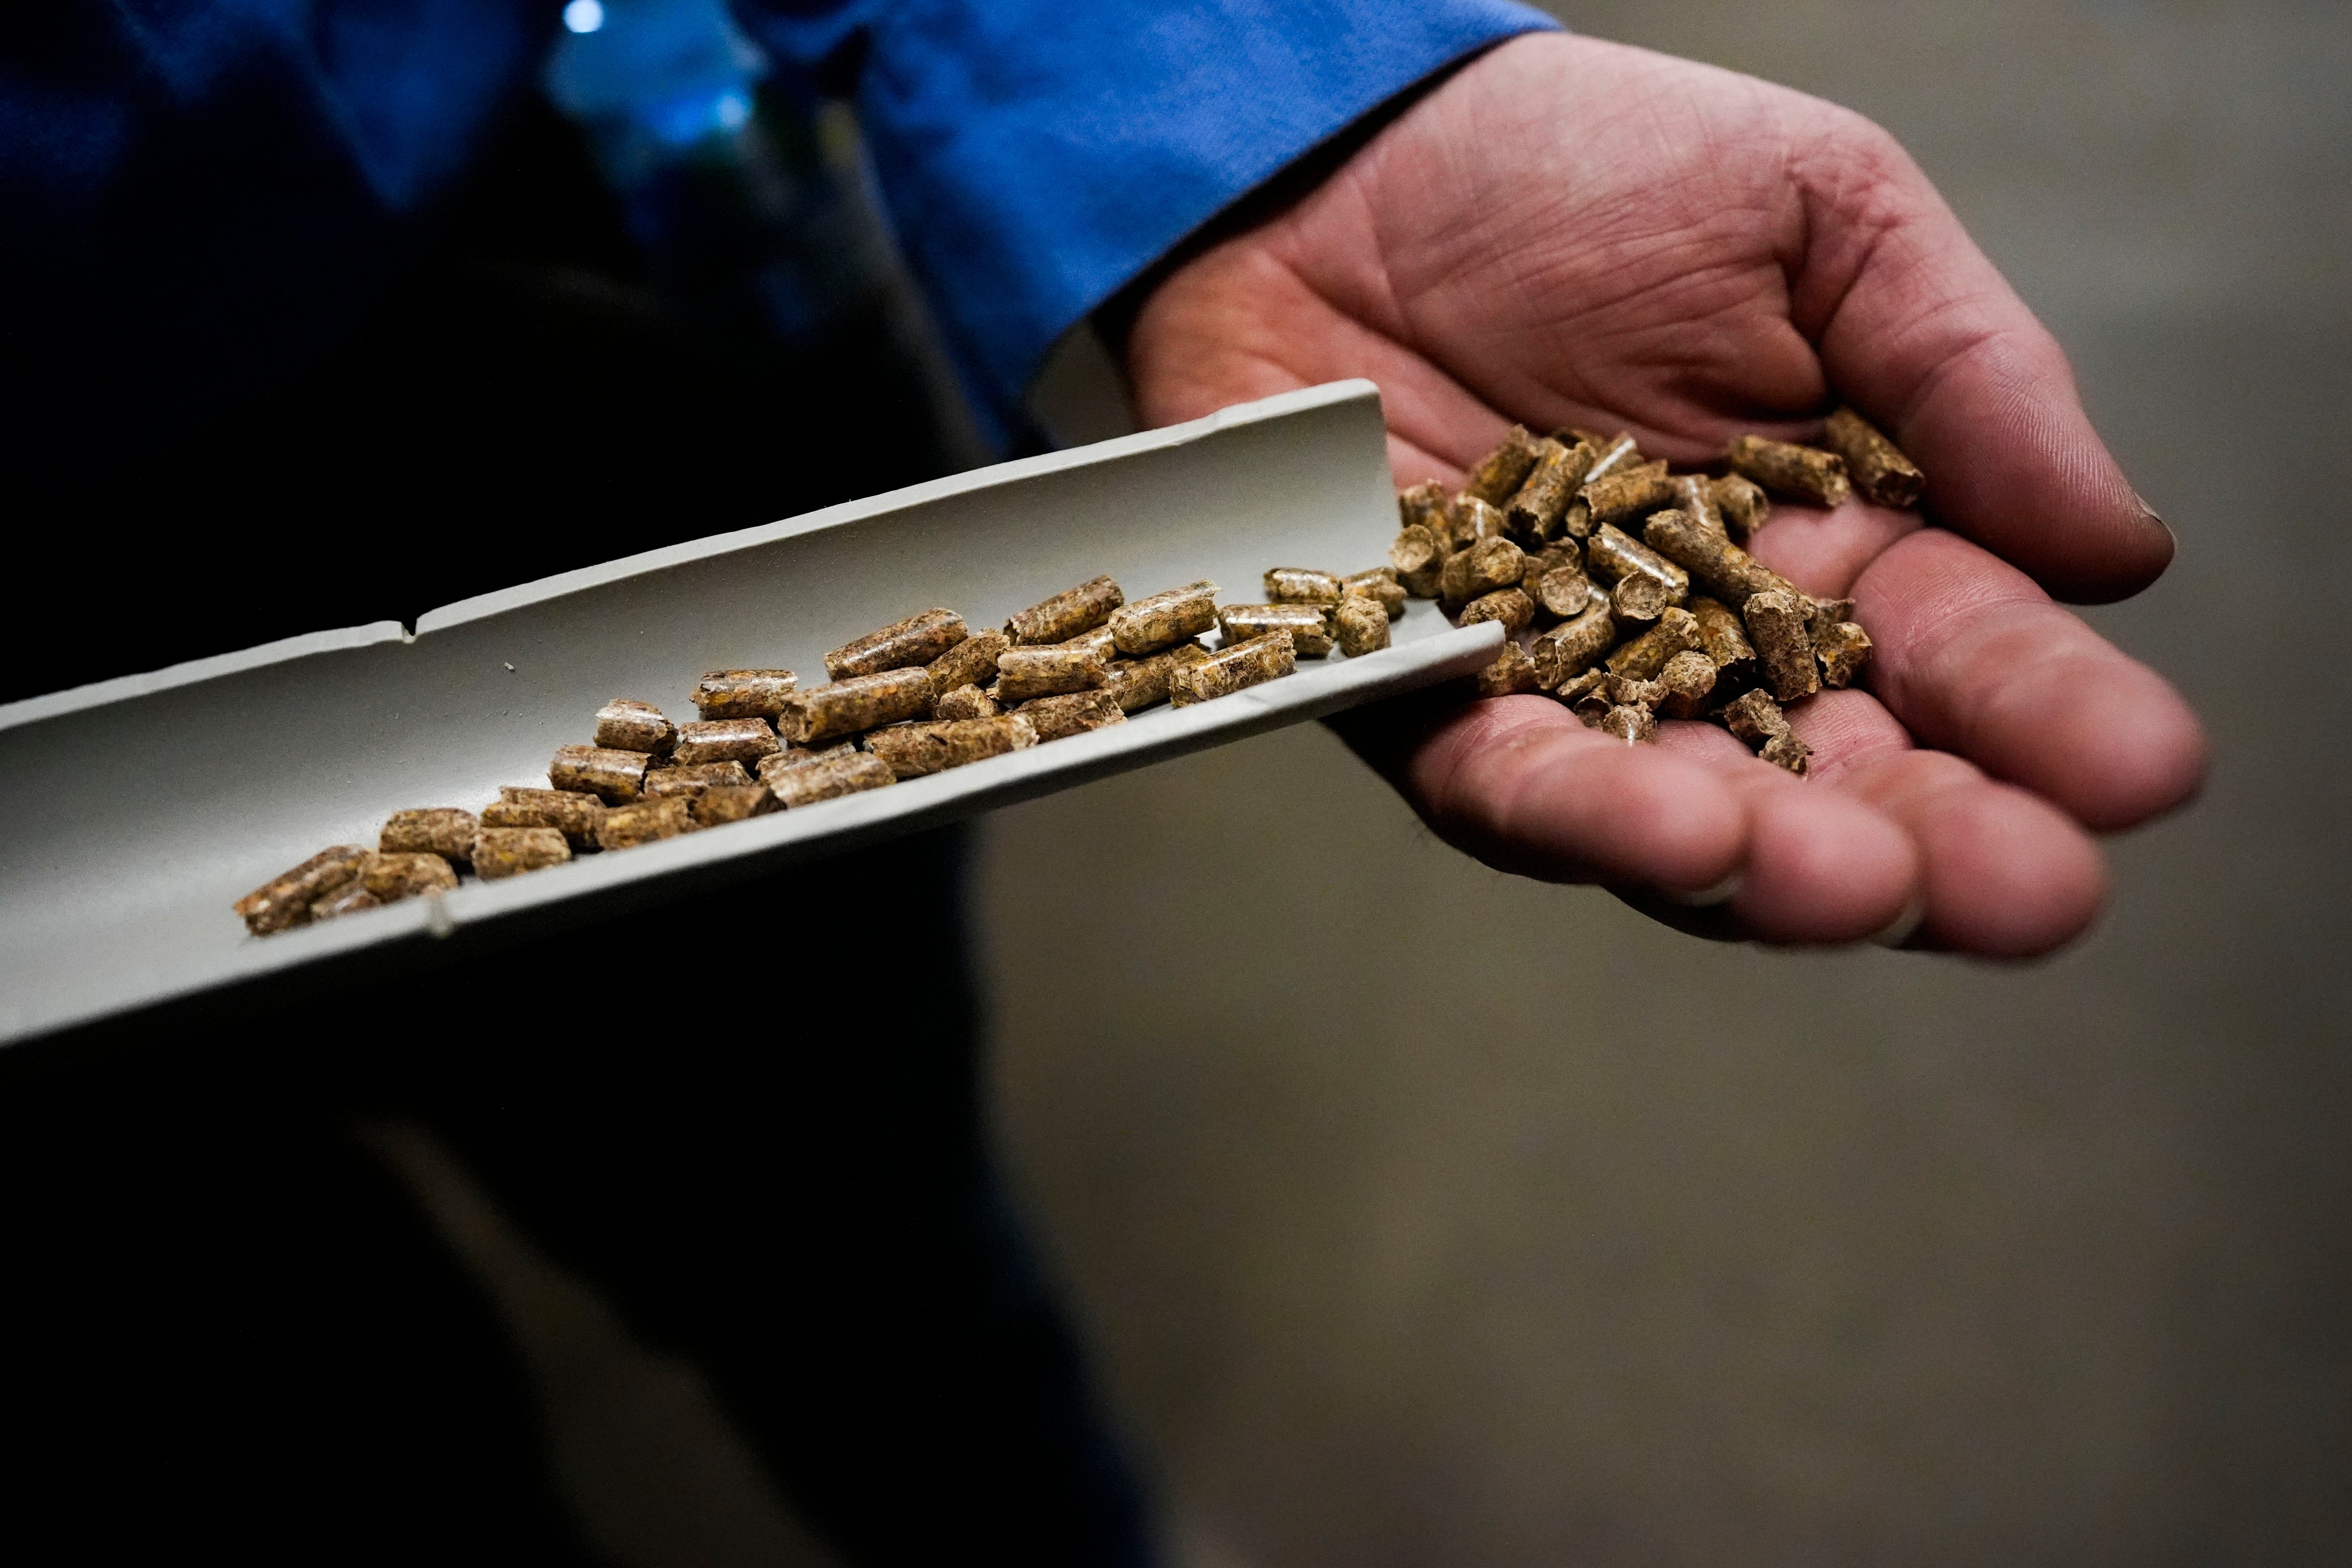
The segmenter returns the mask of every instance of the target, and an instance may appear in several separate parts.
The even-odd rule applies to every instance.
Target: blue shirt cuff
[[[745,20],[788,66],[813,73],[856,71],[856,97],[882,189],[909,263],[932,300],[943,336],[982,413],[1001,430],[1014,425],[1027,384],[1059,335],[1236,199],[1415,81],[1503,37],[1558,26],[1546,15],[1503,0],[876,0],[839,6],[802,0],[742,0]]]

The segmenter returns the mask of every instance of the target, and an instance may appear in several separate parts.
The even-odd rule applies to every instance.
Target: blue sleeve
[[[1061,333],[1234,200],[1402,89],[1501,37],[1557,25],[1511,0],[736,0],[742,19],[780,59],[836,87],[849,72],[881,185],[910,263],[933,301],[949,347],[985,411],[1009,423],[1047,349]]]

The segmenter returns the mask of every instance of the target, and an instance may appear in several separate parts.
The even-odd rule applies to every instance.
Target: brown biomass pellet
[[[845,749],[801,766],[780,770],[769,777],[769,788],[786,809],[796,809],[841,796],[887,786],[897,781],[885,761],[868,752]]]
[[[622,805],[638,798],[651,760],[646,753],[581,745],[560,747],[548,769],[550,783],[554,788],[593,794],[608,805]]]
[[[360,879],[381,902],[389,903],[431,892],[455,890],[459,881],[449,859],[439,854],[421,852],[380,853],[371,858],[363,868]]]
[[[1746,602],[1743,614],[1749,637],[1757,649],[1763,682],[1782,703],[1809,695],[1820,689],[1820,674],[1805,623],[1802,602],[1796,595],[1774,591],[1753,595]]]
[[[1496,539],[1480,542],[1448,560],[1441,580],[1441,600],[1447,613],[1454,614],[1473,600],[1497,590],[1517,584],[1525,570],[1525,553],[1508,540]]]
[[[971,635],[962,617],[951,610],[934,607],[861,637],[824,656],[829,678],[835,680],[917,665],[929,666]]]
[[[1661,680],[1640,680],[1611,673],[1607,678],[1603,689],[1610,702],[1615,706],[1637,707],[1653,711],[1670,693]]]
[[[1800,776],[1809,773],[1811,749],[1791,733],[1783,733],[1768,740],[1759,752],[1762,759]]]
[[[1770,500],[1762,489],[1743,476],[1734,474],[1712,480],[1708,488],[1710,500],[1720,515],[1731,538],[1744,542],[1770,518]]]
[[[1584,483],[1589,484],[1616,475],[1640,464],[1642,460],[1636,442],[1629,434],[1622,432],[1614,436],[1595,440],[1589,433],[1580,433],[1579,437],[1593,444],[1598,455],[1586,475]]]
[[[1835,624],[1853,620],[1855,609],[1855,601],[1850,598],[1839,599],[1822,599],[1803,596],[1808,633],[1818,642]]]
[[[1487,697],[1538,693],[1540,689],[1534,664],[1529,655],[1515,643],[1507,642],[1495,659],[1478,672],[1476,681],[1479,696]]]
[[[1615,649],[1605,661],[1611,672],[1642,679],[1653,679],[1675,655],[1699,647],[1697,622],[1686,610],[1672,607],[1664,613],[1656,626]]]
[[[1576,567],[1562,567],[1543,574],[1531,595],[1539,615],[1554,619],[1567,619],[1580,616],[1597,605],[1607,605],[1610,597]]]
[[[1789,726],[1780,708],[1769,693],[1759,689],[1749,690],[1721,709],[1718,715],[1736,737],[1752,748],[1759,748],[1775,736],[1789,733]]]
[[[1515,586],[1492,592],[1471,602],[1461,613],[1460,624],[1465,626],[1488,621],[1501,623],[1508,636],[1515,637],[1531,624],[1534,615],[1533,602],[1524,591]]]
[[[1393,620],[1403,616],[1408,597],[1393,567],[1381,567],[1349,575],[1341,580],[1345,595],[1368,598],[1380,605],[1388,618]]]
[[[700,719],[707,721],[754,717],[772,718],[781,710],[784,698],[796,689],[796,677],[792,670],[777,668],[710,670],[702,676],[689,695]]]
[[[1131,658],[1142,658],[1209,631],[1216,626],[1216,583],[1202,580],[1128,604],[1112,613],[1108,626],[1116,654]],[[1277,574],[1266,573],[1269,585]]]
[[[1425,598],[1437,597],[1442,572],[1449,553],[1436,531],[1418,524],[1403,528],[1391,545],[1388,556],[1401,584],[1411,595]]]
[[[1533,594],[1535,584],[1551,572],[1565,569],[1581,573],[1583,563],[1582,550],[1577,542],[1560,539],[1524,555],[1520,583]]]
[[[1361,657],[1390,647],[1391,639],[1389,613],[1376,601],[1352,594],[1339,605],[1331,616],[1337,642],[1342,653],[1350,658]]]
[[[1638,574],[1653,578],[1664,590],[1669,605],[1681,605],[1690,593],[1690,574],[1683,568],[1612,525],[1599,528],[1586,545],[1586,561],[1589,573],[1595,580],[1613,584],[1629,575]]]
[[[787,742],[804,746],[834,740],[889,723],[929,716],[933,691],[929,672],[919,669],[900,669],[852,679],[790,695],[776,721],[779,734]]]
[[[486,806],[479,816],[482,827],[544,827],[561,830],[573,849],[594,847],[597,826],[606,807],[595,796],[576,792],[523,786],[501,786],[501,799]]]
[[[1655,720],[1646,708],[1616,704],[1609,709],[1597,726],[1600,730],[1629,743],[1653,742],[1655,738]]]
[[[674,739],[675,726],[656,707],[633,699],[614,698],[597,711],[592,740],[595,747],[645,752],[656,757],[667,753]]]
[[[1106,658],[1099,649],[1087,646],[1071,647],[1046,646],[1010,648],[1000,657],[998,679],[993,695],[1000,703],[1016,703],[1035,698],[1093,689],[1104,685]]]
[[[1541,455],[1538,440],[1523,426],[1515,425],[1497,446],[1485,457],[1466,479],[1462,492],[1497,508],[1518,489]]]
[[[1190,642],[1139,660],[1118,660],[1106,667],[1106,689],[1123,711],[1130,714],[1169,700],[1171,677],[1176,668],[1205,660],[1210,656],[1199,644]]]
[[[1591,526],[1596,529],[1609,524],[1622,524],[1674,504],[1675,486],[1665,475],[1643,468],[1588,482],[1580,493],[1589,510]]]
[[[972,721],[995,717],[1003,711],[1001,704],[975,685],[967,685],[954,689],[940,697],[933,705],[933,718],[941,721]]]
[[[1607,683],[1611,678],[1603,668],[1596,666],[1570,678],[1555,688],[1549,689],[1557,699],[1573,709],[1589,698],[1599,698],[1602,712],[1608,705],[1606,699]],[[1597,711],[1587,723],[1596,721],[1600,715]]]
[[[1560,537],[1568,507],[1574,501],[1598,453],[1581,441],[1570,446],[1547,438],[1541,456],[1522,485],[1504,508],[1507,531],[1525,547]]]
[[[767,783],[782,771],[832,760],[837,761],[856,751],[855,740],[845,740],[815,748],[790,747],[761,761],[756,769],[759,782]]]
[[[972,634],[926,667],[936,696],[941,696],[963,686],[983,686],[994,680],[999,656],[1013,644],[1003,632],[989,630]]]
[[[1182,707],[1223,697],[1256,684],[1294,674],[1297,662],[1291,637],[1287,630],[1279,630],[1220,650],[1200,662],[1183,666],[1171,673],[1170,698],[1174,706]]]
[[[1743,679],[1754,669],[1755,651],[1738,616],[1720,601],[1703,595],[1694,595],[1686,606],[1698,625],[1701,650],[1717,665],[1719,677],[1726,679]]]
[[[1713,497],[1713,481],[1704,475],[1684,475],[1674,478],[1675,496],[1673,509],[1681,510],[1711,532],[1727,534],[1727,528]]]
[[[452,807],[436,807],[396,811],[387,821],[379,837],[378,850],[385,854],[429,853],[463,864],[469,858],[471,845],[479,825],[473,813]]]
[[[1020,712],[990,719],[916,723],[876,731],[867,737],[867,751],[880,758],[898,779],[928,775],[1034,745],[1040,737],[1031,720]]]
[[[1307,568],[1278,567],[1266,570],[1263,575],[1264,595],[1268,602],[1336,605],[1345,592],[1341,579],[1336,574]]]
[[[1590,729],[1598,729],[1613,708],[1604,689],[1593,689],[1585,691],[1569,702],[1571,710],[1584,726]]]
[[[754,717],[690,722],[680,726],[672,754],[672,766],[682,767],[729,761],[752,764],[780,749],[777,736],[765,719]],[[923,680],[923,689],[928,692],[928,679]]]
[[[1039,742],[1050,742],[1125,721],[1126,714],[1113,695],[1108,689],[1038,699],[1024,705],[1013,716],[1028,721]]]
[[[1444,531],[1444,516],[1448,498],[1443,486],[1433,481],[1429,481],[1410,488],[1398,493],[1399,524],[1401,530],[1416,526],[1426,527],[1435,533]]]
[[[1924,488],[1925,475],[1888,437],[1851,408],[1841,406],[1826,419],[1822,445],[1840,458],[1855,489],[1874,504],[1903,510],[1916,505]]]
[[[1725,535],[1706,529],[1680,510],[1665,510],[1653,515],[1644,525],[1644,537],[1653,552],[1686,572],[1699,586],[1728,606],[1739,607],[1759,592],[1796,592],[1787,581],[1757,562]]]
[[[689,805],[690,816],[697,827],[715,826],[779,811],[782,807],[769,787],[762,784],[750,783],[714,786],[691,798]]]
[[[1657,710],[1664,717],[1688,720],[1703,717],[1717,683],[1717,672],[1715,663],[1703,650],[1687,650],[1669,659],[1656,679],[1666,693]]]
[[[566,862],[572,857],[563,833],[551,827],[487,827],[478,836],[473,855],[473,868],[478,876],[487,880],[500,879]]]
[[[1308,658],[1327,657],[1333,646],[1328,616],[1324,606],[1314,605],[1223,605],[1218,616],[1226,645],[1239,644],[1277,631],[1289,633],[1295,656]]]
[[[711,787],[749,785],[753,780],[740,761],[731,760],[648,770],[643,794],[648,799],[677,795],[691,799]]]
[[[1653,577],[1638,574],[1630,574],[1620,578],[1610,595],[1611,612],[1618,626],[1629,635],[1636,634],[1655,623],[1664,611],[1672,606],[1666,588]]]
[[[308,921],[310,904],[360,875],[370,852],[361,847],[345,845],[325,849],[239,899],[233,907],[255,935],[272,934]]]
[[[599,827],[599,844],[604,850],[613,852],[674,837],[692,830],[691,800],[674,796],[656,800],[646,800],[607,812]]]
[[[383,901],[369,891],[362,879],[354,878],[311,902],[308,908],[306,918],[308,923],[315,923],[383,906]]]
[[[1016,645],[1042,645],[1064,642],[1103,624],[1126,601],[1118,583],[1105,574],[1056,595],[1009,618],[1003,628]]]
[[[1044,646],[1073,653],[1093,652],[1106,661],[1117,657],[1114,635],[1109,625],[1101,626],[1060,643]]]
[[[1811,638],[1822,669],[1822,684],[1834,689],[1850,687],[1866,667],[1874,647],[1866,631],[1858,624],[1842,620],[1827,626],[1822,634]]]
[[[1591,607],[1536,638],[1530,649],[1540,684],[1547,689],[1558,689],[1601,659],[1616,642],[1617,630],[1606,602]]]
[[[1843,461],[1833,453],[1744,434],[1732,441],[1727,457],[1732,469],[1769,489],[1823,508],[1834,508],[1851,498],[1851,485]]]
[[[1484,541],[1507,537],[1507,529],[1504,515],[1499,509],[1474,497],[1465,495],[1455,498],[1448,512],[1453,549],[1456,551],[1467,549]]]

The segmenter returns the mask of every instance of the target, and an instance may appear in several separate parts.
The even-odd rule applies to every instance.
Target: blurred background
[[[2185,689],[2213,730],[2217,767],[2200,805],[2112,847],[2116,891],[2103,927],[2057,961],[2011,969],[1874,952],[1800,955],[1706,946],[1654,926],[1601,894],[1501,878],[1441,847],[1324,731],[1297,730],[1000,814],[987,824],[982,929],[993,958],[1002,1128],[1119,1402],[1201,1564],[2352,1562],[2352,1050],[2347,974],[2351,618],[2336,601],[2352,559],[2352,6],[2305,0],[1981,0],[1968,5],[1844,0],[1582,0],[1553,8],[1575,28],[1759,74],[1860,109],[1896,132],[2071,352],[2099,426],[2182,542],[2178,566],[2150,595],[2090,618]]]

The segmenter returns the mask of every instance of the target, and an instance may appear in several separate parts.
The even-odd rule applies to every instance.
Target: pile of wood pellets
[[[1848,408],[1827,419],[1822,448],[1741,436],[1731,443],[1720,473],[1674,473],[1665,461],[1645,459],[1632,437],[1567,429],[1541,438],[1518,426],[1474,469],[1458,495],[1426,483],[1399,496],[1402,527],[1390,552],[1399,582],[1412,595],[1436,599],[1457,623],[1501,622],[1511,640],[1478,679],[1484,695],[1548,694],[1570,706],[1584,723],[1633,743],[1654,740],[1657,719],[1713,719],[1771,763],[1802,775],[1811,752],[1790,731],[1783,706],[1854,681],[1873,649],[1849,600],[1815,600],[1758,563],[1740,547],[1768,519],[1772,495],[1832,509],[1858,491],[1872,503],[1900,509],[1916,504],[1925,478],[1889,439]]]
[[[234,909],[258,936],[457,887],[463,875],[496,880],[562,863],[581,853],[614,851],[874,789],[1118,723],[1143,709],[1202,703],[1295,672],[1297,658],[1365,655],[1390,647],[1390,622],[1403,614],[1407,596],[1391,567],[1345,576],[1288,567],[1265,573],[1265,603],[1218,605],[1218,584],[1203,580],[1130,603],[1112,578],[1102,575],[1010,617],[1001,631],[973,631],[955,611],[932,608],[855,640],[824,657],[829,683],[803,690],[791,669],[733,669],[706,673],[688,695],[698,718],[680,724],[640,699],[616,697],[596,712],[590,743],[561,747],[549,765],[546,785],[509,786],[478,813],[449,805],[397,811],[373,848],[344,844],[328,848],[238,900]]]

